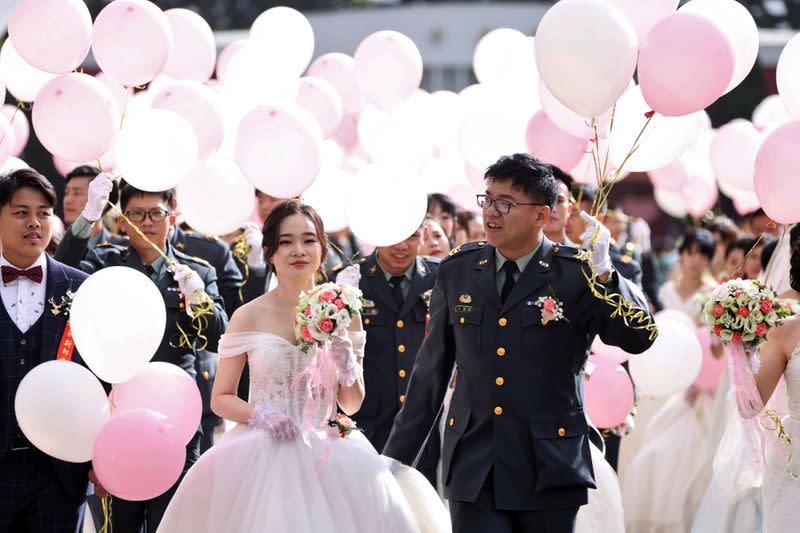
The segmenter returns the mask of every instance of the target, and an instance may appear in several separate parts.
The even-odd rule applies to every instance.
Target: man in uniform
[[[217,352],[218,340],[227,326],[227,317],[217,287],[215,271],[207,262],[187,255],[174,248],[168,241],[169,232],[174,223],[172,212],[172,191],[144,192],[126,184],[120,191],[120,205],[129,222],[123,219],[122,224],[130,238],[128,247],[111,243],[100,245],[89,253],[77,266],[89,274],[110,266],[124,266],[135,269],[151,278],[162,294],[167,312],[166,329],[161,343],[152,360],[168,362],[183,368],[190,376],[195,377],[197,357],[205,351]],[[147,501],[135,502],[114,498],[112,505],[114,533],[138,533],[144,525],[147,531],[155,531],[179,482],[162,495]],[[78,257],[83,256],[88,240],[88,231],[107,199],[112,183],[102,173],[90,183],[88,206],[66,233],[57,251],[57,256]],[[201,332],[195,331],[186,309],[189,304],[196,312],[204,297],[213,301],[213,314],[207,317],[207,328]],[[187,457],[184,472],[198,459],[202,431],[198,427],[198,432],[187,445]]]
[[[364,362],[364,375],[366,395],[359,411],[353,418],[376,449],[382,450],[390,433],[393,421],[406,398],[406,390],[417,353],[425,335],[426,316],[428,311],[426,293],[434,287],[440,261],[420,256],[426,229],[422,226],[402,242],[389,246],[378,247],[372,254],[358,261],[361,275],[359,285],[366,303],[362,313],[362,321],[367,334]],[[438,431],[433,431],[417,467],[435,486],[439,444]],[[345,265],[338,265],[333,272],[338,273]]]
[[[64,218],[65,227],[73,224],[82,213],[87,203],[89,184],[92,179],[100,173],[100,169],[90,166],[85,165],[77,167],[65,176],[65,192],[63,200]],[[101,216],[92,227],[87,248],[92,249],[99,244],[112,240],[112,233],[105,226]],[[108,198],[113,204],[118,201],[119,190],[116,182],[112,182],[112,190]],[[101,215],[105,215],[111,208],[111,204],[106,204]]]
[[[575,243],[568,238],[566,230],[567,222],[575,209],[574,202],[572,201],[571,190],[574,182],[573,178],[557,167],[551,165],[551,169],[556,182],[557,192],[556,199],[551,216],[544,229],[545,236],[554,243],[575,247]]]
[[[431,300],[429,330],[417,357],[403,405],[383,452],[392,467],[399,461],[408,464],[415,458],[442,402],[454,362],[460,368],[446,421],[442,455],[445,495],[449,499],[454,532],[533,532],[564,533],[573,531],[578,508],[587,502],[587,488],[595,488],[583,401],[584,366],[589,345],[598,333],[606,344],[617,345],[632,353],[641,353],[652,344],[656,331],[639,291],[614,271],[609,260],[609,231],[588,214],[582,214],[589,223],[584,251],[554,243],[542,235],[556,198],[556,185],[549,168],[527,153],[503,157],[486,172],[486,194],[478,195],[489,242],[468,243],[442,262]]]

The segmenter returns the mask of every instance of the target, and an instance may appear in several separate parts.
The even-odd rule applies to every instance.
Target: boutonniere
[[[556,322],[560,320],[567,320],[563,314],[563,303],[554,296],[542,296],[536,301],[536,305],[541,309],[542,316],[541,320],[542,326],[546,325],[550,322]]]
[[[421,294],[420,296],[423,301],[429,310],[431,298],[432,293],[432,289],[429,289]]]
[[[350,432],[358,430],[356,423],[349,417],[341,413],[337,413],[335,418],[328,420],[328,426],[333,436],[337,434],[342,438],[346,437]]]
[[[56,302],[54,297],[52,297],[47,301],[51,306],[50,311],[55,316],[68,316],[71,308],[75,293],[70,290],[67,290],[66,294],[61,297],[59,303]]]

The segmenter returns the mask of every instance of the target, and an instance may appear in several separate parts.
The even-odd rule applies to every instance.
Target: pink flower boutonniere
[[[358,430],[356,423],[349,417],[341,413],[337,413],[335,418],[329,420],[328,425],[334,433],[339,435],[342,438],[346,437],[350,432]]]
[[[542,316],[541,320],[542,326],[546,325],[550,322],[556,322],[563,319],[566,320],[563,314],[563,303],[554,296],[542,296],[536,301],[536,305],[541,309]]]

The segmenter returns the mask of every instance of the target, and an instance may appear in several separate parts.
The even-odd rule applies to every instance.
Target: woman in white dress
[[[685,533],[691,525],[691,515],[687,519],[684,509],[686,495],[694,478],[713,453],[709,437],[709,412],[713,403],[713,395],[691,387],[687,391],[679,393],[666,400],[649,421],[637,420],[638,431],[643,430],[640,448],[622,474],[622,490],[626,529],[632,533]],[[679,247],[680,259],[680,270],[677,278],[666,282],[659,291],[659,297],[665,309],[681,310],[698,323],[702,304],[715,285],[708,271],[714,251],[714,239],[709,231],[701,229],[686,231]]]
[[[414,494],[414,509],[374,448],[356,431],[343,438],[327,424],[337,405],[346,415],[357,412],[365,394],[361,366],[365,336],[358,316],[352,321],[349,335],[335,338],[329,352],[336,366],[336,375],[320,384],[308,377],[320,354],[315,349],[304,351],[298,346],[293,325],[299,293],[313,286],[315,274],[325,261],[326,241],[321,219],[311,207],[291,200],[276,206],[264,224],[263,237],[265,257],[278,278],[277,288],[240,308],[233,316],[219,347],[220,362],[212,395],[212,407],[218,415],[239,423],[220,443],[204,454],[184,478],[162,520],[159,532],[236,533],[275,531],[294,533],[399,533],[423,531],[450,531],[446,511],[430,485],[420,487],[424,497]],[[246,360],[250,366],[249,402],[237,398],[237,385]]]

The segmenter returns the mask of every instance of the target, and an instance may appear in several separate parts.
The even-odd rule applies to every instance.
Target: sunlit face
[[[83,210],[88,199],[88,190],[91,177],[74,177],[65,185],[65,193],[63,201],[64,213],[64,221],[68,226],[76,220]]]
[[[425,227],[421,227],[405,240],[395,245],[377,248],[378,257],[381,265],[388,273],[394,276],[403,275],[414,262],[417,256],[421,255],[426,233]]]
[[[572,211],[572,205],[570,201],[570,195],[566,184],[560,181],[556,181],[557,187],[557,195],[555,205],[551,216],[545,227],[544,231],[549,234],[561,234],[565,229],[568,218]]]
[[[695,276],[700,276],[709,268],[710,264],[708,257],[701,253],[697,245],[696,244],[680,253],[680,259],[681,267],[685,274]]]
[[[440,225],[434,220],[426,220],[424,226],[426,231],[421,254],[427,256],[441,258],[447,255],[450,251],[450,247],[448,239]]]
[[[167,239],[175,217],[171,214],[170,207],[161,195],[145,193],[141,195],[134,195],[125,206],[125,215],[129,218],[135,218],[145,212],[150,213],[140,222],[134,220],[128,221],[120,216],[120,229],[129,236],[131,245],[141,257],[144,251],[153,247],[130,225],[132,224],[140,230],[147,238],[161,250],[165,250]],[[153,214],[158,211],[165,211],[169,214],[162,220],[153,220]]]
[[[749,279],[757,279],[761,272],[761,257],[763,250],[763,246],[756,246],[745,259],[743,268],[745,276]]]
[[[731,251],[726,258],[725,263],[725,271],[728,275],[728,277],[732,278],[745,277],[743,266],[744,262],[743,263],[745,252],[738,248]]]
[[[609,231],[613,239],[618,240],[626,228],[626,223],[621,212],[615,211],[608,211],[604,220],[604,224]]]
[[[534,205],[512,205],[508,213],[501,213],[493,202],[489,206],[483,208],[484,226],[489,244],[503,251],[508,250],[518,251],[535,245],[543,228],[549,219],[552,211],[548,206]],[[514,204],[539,203],[536,199],[512,187],[512,181],[492,181],[488,183],[485,194],[494,200],[504,200]]]
[[[431,208],[428,214],[435,218],[445,233],[448,237],[452,236],[454,231],[456,222],[453,215],[443,210],[439,204],[434,203]]]
[[[9,203],[0,209],[0,238],[4,255],[11,262],[21,268],[26,268],[38,259],[49,243],[52,235],[52,224],[53,210],[44,194],[30,187],[23,187],[13,194]]]
[[[319,239],[313,221],[304,215],[297,213],[287,217],[280,223],[278,243],[273,255],[269,259],[279,280],[289,278],[307,278],[308,283],[312,280],[315,273],[320,267],[322,259],[322,244]]]
[[[566,233],[569,240],[576,244],[580,245],[582,242],[582,236],[587,228],[587,224],[580,216],[581,211],[591,212],[592,202],[586,201],[581,201],[578,207],[571,210],[566,222]]]
[[[486,239],[486,234],[483,221],[481,217],[477,217],[468,222],[468,235],[470,241],[482,241]]]

